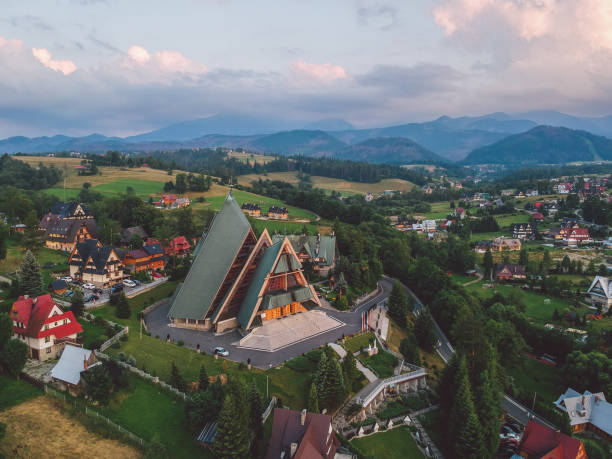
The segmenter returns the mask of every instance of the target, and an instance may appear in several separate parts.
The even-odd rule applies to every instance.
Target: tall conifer
[[[231,393],[225,397],[217,422],[217,430],[212,447],[212,451],[215,458],[224,459],[240,459],[249,457],[249,439],[248,432],[244,427],[244,422],[238,422],[243,418],[243,414],[237,408],[235,402]]]
[[[39,265],[33,253],[29,250],[27,250],[21,264],[19,276],[19,284],[21,288],[21,292],[26,295],[35,296],[39,295],[42,291],[42,280]]]

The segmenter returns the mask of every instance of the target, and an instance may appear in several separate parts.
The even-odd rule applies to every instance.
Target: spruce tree
[[[459,366],[460,357],[458,353],[454,353],[450,361],[444,370],[439,385],[438,391],[440,400],[439,402],[441,411],[446,414],[450,413],[454,397],[454,393],[456,378]]]
[[[486,370],[479,375],[477,383],[474,389],[474,398],[476,411],[478,415],[478,419],[482,427],[483,444],[490,457],[494,457],[499,445],[499,434],[501,427],[501,409],[499,391],[495,382],[491,380],[488,372]]]
[[[257,388],[254,380],[253,380],[249,390],[248,399],[250,407],[250,428],[252,429],[253,437],[251,448],[251,457],[255,458],[260,456],[260,452],[262,444],[263,434],[263,426],[262,417],[264,409],[264,403],[261,395]]]
[[[42,280],[39,265],[33,253],[29,250],[27,250],[21,264],[19,276],[19,284],[21,289],[21,293],[31,296],[38,296],[42,291]]]
[[[177,367],[174,361],[172,363],[170,381],[169,380],[170,385],[176,388],[180,391],[184,391],[184,389],[185,385],[184,380]]]
[[[208,388],[209,382],[208,377],[205,366],[203,364],[200,369],[200,371],[198,381],[198,390],[203,391],[204,391]]]
[[[401,284],[397,281],[395,281],[390,294],[388,302],[388,310],[389,316],[397,322],[402,328],[406,327],[407,323],[406,315],[408,311],[408,303],[405,291]]]
[[[84,301],[83,294],[81,290],[77,288],[74,291],[74,293],[71,298],[71,310],[76,317],[80,317],[83,313],[84,309]]]
[[[492,280],[493,264],[493,260],[492,255],[490,249],[487,249],[485,253],[483,258],[484,278],[486,280]]]
[[[116,312],[115,310],[116,317],[126,319],[131,316],[131,310],[128,302],[126,297],[124,293],[120,293],[118,299],[116,307]]]
[[[217,430],[212,447],[212,451],[215,458],[224,459],[240,459],[249,457],[249,436],[243,422],[237,422],[245,416],[237,408],[231,393],[225,397],[218,419]]]
[[[335,406],[343,399],[345,388],[343,374],[339,362],[335,359],[329,359],[327,366],[327,381],[329,386],[329,390],[327,396],[327,403],[326,407],[329,408]]]
[[[315,377],[315,381],[319,404],[321,406],[325,406],[327,398],[328,391],[327,370],[327,356],[325,352],[322,352],[318,363],[316,376]]]
[[[319,412],[318,396],[315,381],[311,384],[308,401],[307,411],[313,413],[319,413]]]
[[[351,352],[347,352],[347,353],[342,362],[342,370],[344,378],[345,385],[348,390],[352,389],[352,383],[361,379],[361,374],[356,366],[356,360],[354,356]]]

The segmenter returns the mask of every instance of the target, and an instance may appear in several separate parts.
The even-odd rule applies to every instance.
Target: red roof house
[[[544,216],[543,214],[539,212],[534,212],[532,216],[534,220],[538,221],[542,221],[544,220]]]
[[[57,358],[67,342],[76,343],[78,333],[83,332],[83,328],[77,321],[72,311],[65,312],[55,303],[50,295],[46,294],[36,297],[20,296],[11,308],[10,317],[13,322],[13,337],[27,343],[31,357],[42,361]]]
[[[519,447],[520,455],[527,458],[550,459],[587,459],[583,443],[577,439],[561,433],[534,421],[530,420],[526,427]]]
[[[572,228],[566,231],[565,238],[568,243],[573,243],[589,241],[591,239],[588,228]]]
[[[178,256],[183,256],[189,252],[191,246],[187,239],[183,236],[178,236],[171,240],[170,241],[169,246],[165,248],[166,255],[171,256],[173,255]]]

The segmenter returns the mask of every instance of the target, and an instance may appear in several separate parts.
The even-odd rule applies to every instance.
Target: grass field
[[[41,269],[43,284],[43,288],[45,291],[52,278],[51,273],[56,270],[67,270],[67,254],[42,247],[35,254]],[[10,240],[7,249],[7,257],[0,261],[0,275],[9,276],[14,274],[19,268],[26,250],[19,246],[12,240]],[[48,269],[42,267],[49,263],[53,263],[55,267]]]
[[[430,212],[425,213],[424,216],[429,219],[442,219],[446,217],[452,210],[450,207],[450,201],[441,202],[431,203],[431,208]]]
[[[311,182],[313,187],[331,191],[337,191],[346,194],[365,194],[369,192],[376,194],[381,193],[386,190],[391,190],[408,191],[414,188],[414,184],[408,181],[400,179],[384,179],[376,183],[363,183],[318,176],[311,176]],[[263,180],[278,180],[293,184],[297,184],[299,180],[296,172],[274,172],[263,175],[253,174],[244,175],[237,178],[240,185],[248,186],[251,182],[256,181],[260,178]]]
[[[227,157],[239,160],[243,162],[249,161],[252,165],[255,161],[259,164],[265,164],[275,159],[275,157],[261,154],[230,152]]]
[[[123,444],[116,440],[110,440],[89,431],[76,420],[64,414],[55,400],[41,396],[20,404],[8,410],[0,412],[0,421],[7,424],[6,436],[0,443],[0,455],[8,457],[78,457],[123,458],[135,458],[144,456],[140,450]],[[172,425],[172,419],[168,418],[167,422]]]
[[[43,190],[47,194],[55,196],[62,201],[73,199],[75,199],[79,196],[80,189],[66,188],[56,186],[56,187],[47,188]]]
[[[548,404],[552,404],[566,389],[562,384],[561,369],[545,364],[526,357],[523,360],[521,368],[512,368],[508,370],[511,377],[513,377],[516,386],[522,389],[532,397],[535,392],[538,400],[546,402]]]
[[[425,457],[417,446],[407,426],[401,426],[386,432],[382,432],[365,437],[353,439],[350,443],[357,447],[370,458],[379,459],[413,459]]]
[[[270,234],[302,234],[303,227],[305,226],[310,234],[316,234],[319,232],[322,234],[328,234],[332,231],[330,227],[318,227],[309,223],[302,223],[281,221],[269,220],[261,220],[253,219],[251,222],[253,229],[259,234],[265,227]]]
[[[530,215],[525,213],[520,213],[516,212],[518,213],[495,215],[494,217],[501,229],[509,227],[511,224],[520,223],[525,223],[530,221]]]
[[[10,376],[0,375],[0,411],[4,410],[38,396],[42,394],[42,391],[27,382],[9,377]]]
[[[470,242],[473,242],[489,240],[493,240],[497,237],[503,236],[510,237],[512,235],[508,232],[501,231],[499,232],[474,233],[471,233],[470,240]]]
[[[357,351],[361,348],[367,348],[368,344],[372,344],[375,338],[374,333],[370,332],[362,334],[350,338],[346,338],[343,345],[346,350],[353,353]]]

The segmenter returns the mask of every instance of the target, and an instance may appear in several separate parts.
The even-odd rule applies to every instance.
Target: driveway
[[[314,309],[326,312],[330,316],[342,322],[342,326],[295,343],[274,352],[270,352],[244,348],[237,346],[242,336],[236,331],[219,335],[209,332],[172,327],[167,316],[170,305],[166,303],[149,312],[145,318],[146,325],[151,334],[165,340],[168,334],[173,341],[183,340],[186,347],[195,349],[199,343],[201,351],[211,354],[216,346],[222,346],[230,352],[229,360],[245,362],[250,358],[251,364],[259,368],[266,369],[279,364],[285,361],[348,335],[361,331],[361,313],[374,306],[388,297],[392,287],[392,280],[384,277],[380,282],[382,289],[380,293],[362,304],[353,311],[341,311],[319,308]]]

